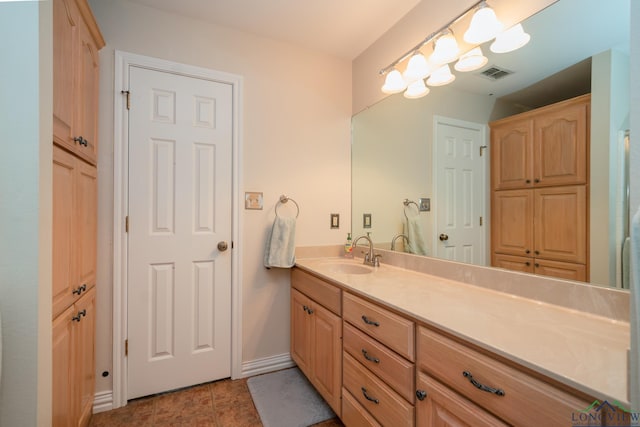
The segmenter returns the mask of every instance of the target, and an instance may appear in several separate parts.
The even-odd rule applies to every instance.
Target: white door
[[[130,70],[129,157],[128,310],[128,399],[231,376],[231,252],[217,243],[222,242],[230,246],[232,185],[232,85],[131,66]]]
[[[435,173],[435,221],[434,246],[437,257],[450,260],[481,265],[485,265],[486,253],[486,220],[484,210],[485,201],[486,167],[485,130],[483,125],[440,117],[436,117],[435,122],[434,164],[436,168]]]

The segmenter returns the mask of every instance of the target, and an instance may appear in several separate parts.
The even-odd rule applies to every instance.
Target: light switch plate
[[[366,213],[364,214],[363,215],[363,228],[371,228],[372,226],[372,216],[370,213]]]
[[[419,211],[423,212],[428,211],[430,211],[430,198],[419,198]]]
[[[254,210],[263,210],[263,192],[245,192],[245,209]]]
[[[330,221],[330,228],[333,229],[339,229],[339,214],[335,213],[330,214],[330,216],[331,220]]]

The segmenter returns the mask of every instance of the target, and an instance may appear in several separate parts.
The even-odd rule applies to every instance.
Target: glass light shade
[[[410,84],[418,80],[421,80],[425,78],[429,75],[431,71],[426,58],[420,53],[416,53],[409,59],[407,67],[403,74],[404,80],[409,84]]]
[[[477,70],[483,66],[488,62],[488,58],[484,56],[480,47],[478,46],[460,57],[460,58],[454,67],[457,71],[466,72]]]
[[[491,45],[490,50],[495,53],[504,53],[513,51],[522,47],[530,41],[530,35],[524,32],[524,30],[521,24],[518,24],[499,34]]]
[[[452,74],[449,65],[444,65],[433,72],[427,81],[428,86],[442,86],[450,83],[455,80],[455,75]]]
[[[415,99],[420,98],[426,95],[430,92],[429,88],[425,87],[424,80],[420,79],[410,84],[404,94],[404,97],[410,99]]]
[[[440,65],[446,64],[455,60],[459,54],[460,51],[456,40],[453,34],[449,31],[436,39],[434,43],[434,51],[429,59],[432,63]]]
[[[481,44],[496,37],[503,29],[503,25],[497,18],[493,9],[488,6],[484,6],[477,10],[472,17],[470,25],[464,35],[465,42],[476,45]]]
[[[386,77],[385,82],[381,89],[383,93],[390,94],[398,93],[404,90],[407,86],[402,76],[398,70],[394,69],[388,73]]]

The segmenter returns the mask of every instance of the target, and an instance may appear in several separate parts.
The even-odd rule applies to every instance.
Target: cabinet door
[[[533,121],[529,119],[510,121],[492,126],[491,131],[491,147],[492,151],[491,162],[492,185],[494,190],[503,189],[525,188],[532,186],[533,166]]]
[[[535,189],[535,212],[534,219],[535,241],[534,257],[538,258],[572,262],[582,264],[586,263],[586,247],[587,239],[586,216],[586,191],[585,186],[554,187]]]
[[[307,377],[311,377],[311,367],[310,363],[311,353],[311,321],[308,313],[311,303],[307,297],[294,289],[291,289],[291,335],[290,339],[291,353],[291,357],[301,370]]]
[[[82,23],[79,33],[79,58],[77,62],[77,70],[79,87],[77,92],[78,102],[76,106],[77,133],[83,138],[83,143],[76,148],[76,153],[83,158],[93,164],[96,164],[97,154],[97,123],[99,84],[99,66],[98,49],[86,24]]]
[[[75,399],[78,405],[76,412],[77,426],[82,427],[87,426],[91,416],[94,397],[95,371],[95,309],[96,305],[95,292],[95,287],[84,295],[75,305],[74,315],[78,320],[74,322],[74,334],[77,336],[75,348],[75,363],[77,391]]]
[[[340,397],[342,365],[342,329],[341,318],[319,305],[314,303],[311,309],[310,317],[312,327],[311,360],[312,368],[311,381],[319,392],[339,417],[341,411]]]
[[[478,427],[505,426],[507,425],[468,400],[421,372],[417,374],[417,388],[419,392],[424,392],[424,400],[416,402],[416,426],[423,427],[467,427],[471,426]]]
[[[74,113],[76,105],[75,95],[76,91],[76,66],[77,56],[78,30],[80,19],[75,0],[53,0],[53,132],[54,142],[73,150],[75,147],[73,129],[74,131]]]
[[[77,184],[75,220],[77,231],[77,237],[76,241],[77,249],[77,256],[78,282],[85,290],[95,286],[96,280],[97,244],[97,173],[96,168],[78,160],[77,175]]]
[[[75,364],[74,339],[72,318],[74,314],[74,307],[70,306],[53,321],[52,340],[52,427],[71,427],[75,418],[74,409],[74,373],[73,368]]]
[[[588,104],[584,102],[567,106],[538,115],[535,119],[534,158],[534,180],[537,185],[554,186],[559,185],[586,184],[587,175],[588,109]]]
[[[492,251],[496,253],[511,254],[521,256],[532,256],[534,234],[533,229],[533,195],[532,190],[506,190],[494,192],[493,196],[491,225],[492,229]]]
[[[579,281],[587,281],[586,266],[581,264],[555,261],[539,259],[535,259],[534,262],[535,267],[534,272],[537,274],[572,280]]]
[[[54,319],[74,302],[76,296],[73,292],[77,289],[76,250],[76,218],[75,214],[76,198],[76,158],[58,147],[53,146],[53,165],[52,206],[53,213],[52,232],[52,314]]]
[[[506,269],[514,271],[518,271],[528,273],[534,273],[534,262],[531,258],[509,255],[497,254],[493,254],[492,266]]]

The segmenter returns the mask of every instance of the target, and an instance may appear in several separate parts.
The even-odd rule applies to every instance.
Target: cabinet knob
[[[540,179],[536,178],[535,180],[534,178],[534,183],[539,183],[540,181]]]
[[[535,255],[539,255],[541,253],[537,250],[535,250],[534,253]]]
[[[416,392],[416,396],[418,400],[422,401],[423,400],[427,397],[427,392],[423,390],[417,390]]]
[[[531,180],[530,179],[526,179],[525,183],[528,184],[532,183],[531,182]]]
[[[526,266],[530,266],[532,264],[528,261],[526,262],[525,263]]]
[[[525,250],[525,253],[528,254],[530,253],[530,250],[526,249],[528,250]]]
[[[534,265],[536,268],[540,267],[540,264],[539,263],[535,263]]]

